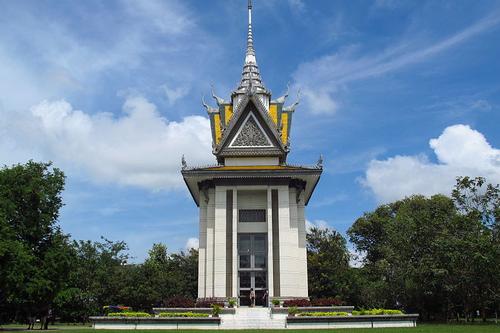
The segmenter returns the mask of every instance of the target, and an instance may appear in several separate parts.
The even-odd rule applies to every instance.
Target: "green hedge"
[[[161,317],[209,317],[209,314],[205,313],[184,312],[183,312],[163,312],[158,315]]]
[[[151,315],[147,313],[143,312],[117,312],[113,313],[109,313],[108,316],[109,317],[151,317]]]
[[[333,316],[348,316],[348,313],[346,312],[303,312],[296,315],[298,315],[299,316],[310,317],[314,317]]]
[[[372,309],[370,310],[365,310],[353,311],[351,315],[362,315],[360,316],[367,315],[399,315],[404,313],[399,310],[377,309]],[[346,312],[302,312],[297,314],[297,316],[312,317],[335,316],[347,316],[350,314]]]
[[[373,309],[369,310],[365,310],[353,311],[352,314],[355,315],[398,315],[403,314],[403,312],[399,310],[379,309]]]

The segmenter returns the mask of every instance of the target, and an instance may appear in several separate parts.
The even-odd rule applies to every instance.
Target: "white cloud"
[[[95,6],[84,4],[76,9],[72,7],[63,17],[48,6],[40,5],[26,6],[13,3],[5,5],[0,39],[0,91],[9,93],[0,94],[0,104],[9,110],[23,111],[42,100],[59,98],[65,96],[83,95],[86,100],[102,96],[102,91],[118,91],[139,86],[146,90],[159,85],[156,79],[158,68],[162,68],[162,78],[171,89],[182,76],[182,88],[169,97],[169,103],[185,96],[187,87],[200,84],[199,76],[209,76],[214,67],[210,65],[220,53],[216,40],[197,24],[193,13],[185,2],[177,0],[168,1],[153,0],[149,1],[123,1],[111,6]]]
[[[148,22],[161,32],[170,35],[177,35],[186,33],[187,30],[193,27],[194,23],[192,18],[184,7],[181,4],[183,3],[176,0],[172,0],[167,2],[159,0],[149,0],[147,1],[127,1],[123,3],[129,13],[143,22]]]
[[[190,90],[189,87],[185,86],[178,86],[174,88],[169,87],[166,83],[162,87],[164,91],[168,101],[171,106],[184,97],[188,94]]]
[[[312,228],[325,229],[330,228],[330,227],[327,221],[323,220],[317,220],[311,221],[306,219],[305,223],[306,227],[306,231],[309,232]]]
[[[292,11],[298,14],[299,13],[303,12],[305,9],[305,2],[304,4],[303,0],[288,0],[288,3]]]
[[[11,149],[21,149],[30,157],[38,155],[45,159],[49,159],[72,170],[82,169],[96,181],[112,182],[125,185],[133,185],[155,190],[176,188],[183,185],[179,174],[181,155],[185,154],[188,161],[191,165],[212,163],[209,119],[199,116],[187,116],[179,122],[169,121],[161,116],[154,105],[141,96],[131,96],[126,99],[123,108],[123,113],[118,118],[109,113],[99,113],[91,115],[82,111],[76,110],[66,100],[44,101],[31,108],[31,113],[15,123],[0,123],[0,131],[5,135],[1,140],[16,142],[15,146],[0,145],[0,156],[9,156]]]
[[[337,111],[339,103],[336,99],[336,93],[347,84],[352,82],[380,76],[403,68],[407,66],[422,62],[464,42],[481,33],[497,26],[500,22],[500,16],[495,13],[482,19],[463,30],[445,39],[435,42],[429,46],[414,42],[408,42],[407,38],[401,43],[374,54],[366,54],[360,45],[356,45],[344,48],[337,52],[300,65],[293,75],[295,82],[295,88],[301,88],[304,93],[304,98],[306,106],[310,112],[318,114],[332,114]]]
[[[192,237],[188,239],[186,243],[185,248],[188,250],[192,249],[196,249],[196,251],[199,247],[199,239],[194,237]]]
[[[425,155],[403,156],[397,156],[382,160],[371,160],[362,183],[372,191],[380,202],[390,202],[414,194],[422,194],[427,196],[439,193],[449,195],[455,183],[456,176],[482,176],[492,183],[500,183],[500,150],[491,146],[482,133],[472,129],[467,125],[454,125],[446,128],[438,138],[432,139],[428,143],[435,153],[438,163],[432,163]]]

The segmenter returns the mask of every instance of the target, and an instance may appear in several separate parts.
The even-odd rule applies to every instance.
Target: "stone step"
[[[282,329],[286,327],[286,318],[272,318],[270,308],[237,308],[234,315],[221,315],[221,327],[227,329]]]

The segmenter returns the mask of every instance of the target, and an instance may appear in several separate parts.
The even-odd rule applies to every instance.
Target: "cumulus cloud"
[[[185,248],[188,250],[192,249],[196,249],[196,251],[199,247],[199,239],[194,237],[192,237],[188,239],[186,243]]]
[[[500,183],[500,150],[491,146],[486,139],[483,134],[466,125],[459,124],[447,127],[439,137],[430,140],[429,144],[437,158],[437,163],[432,163],[426,155],[400,156],[400,155],[383,160],[371,160],[362,183],[372,191],[380,202],[390,202],[414,194],[422,194],[427,196],[439,193],[449,195],[457,176],[485,176],[489,182]]]
[[[179,121],[169,121],[160,115],[155,105],[141,96],[132,96],[127,98],[123,106],[123,113],[116,117],[109,113],[90,114],[73,108],[66,100],[44,101],[32,107],[30,114],[15,123],[0,123],[0,131],[6,135],[2,140],[16,142],[16,147],[9,148],[19,148],[26,151],[28,156],[40,155],[44,158],[53,160],[72,169],[81,169],[97,181],[112,182],[125,185],[133,185],[155,190],[176,188],[183,184],[179,175],[181,155],[185,154],[189,164],[204,164],[212,162],[209,119],[198,116],[188,116]],[[0,149],[8,149],[0,152],[0,156],[9,154],[8,145],[0,145]]]

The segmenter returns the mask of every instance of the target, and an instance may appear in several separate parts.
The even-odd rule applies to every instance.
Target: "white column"
[[[222,187],[216,186],[215,191],[215,215],[214,238],[214,297],[226,297],[226,197],[227,199],[226,187]]]
[[[199,250],[198,273],[198,298],[206,298],[206,261],[207,239],[207,204],[204,198],[200,199],[200,203],[199,232]]]
[[[238,297],[238,253],[237,249],[238,221],[237,187],[233,187],[233,208],[232,215],[233,213],[232,221],[233,225],[232,246],[233,244],[232,250],[233,256],[232,254],[233,259],[232,268],[232,293],[234,297]]]
[[[273,278],[273,240],[272,217],[272,188],[268,186],[267,191],[267,224],[268,246],[268,258],[267,262],[268,280],[268,287],[269,297],[274,297]]]
[[[279,186],[278,194],[279,226],[279,239],[280,237],[279,252],[280,256],[279,260],[280,274],[280,296],[285,297],[294,295],[295,277],[293,273],[293,260],[295,257],[296,250],[293,244],[293,234],[290,230],[290,199],[288,186]]]
[[[206,273],[205,292],[205,297],[214,297],[214,237],[215,215],[215,193],[214,189],[209,189],[208,191],[207,216],[206,254],[206,262],[205,269]],[[205,200],[203,196],[201,200]]]
[[[304,194],[303,191],[300,197],[300,201],[297,205],[297,212],[298,234],[299,239],[298,246],[298,252],[299,272],[297,280],[299,284],[300,296],[303,297],[308,297],[308,288],[307,265],[307,255],[306,240],[305,217]]]

